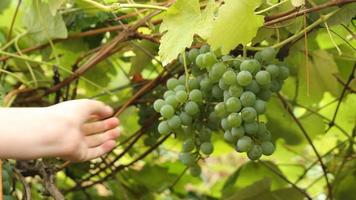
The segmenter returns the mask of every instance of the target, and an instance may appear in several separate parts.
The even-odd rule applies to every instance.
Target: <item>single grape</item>
[[[179,85],[179,81],[175,78],[171,78],[167,80],[166,85],[169,90],[174,90],[175,87]]]
[[[179,100],[177,101],[181,103],[185,102],[188,96],[186,92],[187,91],[179,90],[181,91],[177,91],[176,94],[176,99]]]
[[[269,88],[272,92],[279,92],[282,88],[282,84],[278,82],[280,81],[276,80],[272,80],[271,84]]]
[[[207,67],[207,65],[206,67],[204,62],[205,56],[205,54],[201,54],[197,56],[195,60],[196,65],[201,69],[203,69]]]
[[[192,154],[188,152],[182,152],[184,153],[180,153],[179,156],[180,161],[185,165],[190,166],[194,164],[195,164],[195,156]]]
[[[210,113],[208,117],[208,127],[212,129],[214,129],[214,130],[219,128],[219,124],[220,120],[218,116],[216,115],[215,111],[214,111]]]
[[[183,90],[184,92],[186,89],[184,85],[179,85],[177,86],[176,86],[174,90],[175,92]]]
[[[253,145],[253,141],[250,137],[246,136],[242,136],[244,137],[239,138],[236,145],[236,151],[239,152],[245,152],[249,151],[252,147]]]
[[[250,84],[252,81],[252,76],[250,72],[246,71],[242,71],[238,73],[237,76],[237,80],[238,84],[242,86],[246,86]]]
[[[205,142],[200,145],[200,150],[203,154],[208,155],[210,155],[213,151],[214,149],[213,145],[209,142]]]
[[[247,156],[248,156],[250,160],[258,160],[262,155],[262,149],[260,145],[256,144],[247,152]]]
[[[245,92],[243,92],[240,97],[241,104],[245,107],[253,106],[256,100],[256,96],[253,92],[247,91]]]
[[[225,130],[230,130],[231,128],[231,127],[227,119],[228,118],[223,118],[221,121],[221,127]]]
[[[193,118],[185,112],[181,112],[179,116],[181,120],[182,124],[188,126],[192,124],[193,120]]]
[[[170,95],[172,96],[168,96],[165,100],[165,103],[172,106],[174,108],[176,108],[179,104],[179,103],[175,95]]]
[[[242,62],[241,60],[235,58],[232,64],[235,70],[236,69],[240,69],[240,66]]]
[[[165,100],[167,97],[168,97],[173,95],[174,97],[175,93],[175,92],[171,90],[167,90],[164,94],[163,96]]]
[[[226,101],[225,106],[226,104],[226,110],[231,113],[240,111],[242,106],[240,105],[242,105],[240,101],[237,97],[229,97]]]
[[[190,138],[188,139],[187,139],[183,142],[182,151],[185,152],[189,152],[193,151],[195,146],[194,141]]]
[[[179,117],[176,115],[173,116],[173,117],[167,120],[169,127],[171,127],[173,130],[176,129],[180,128],[182,123],[180,117]]]
[[[197,49],[191,49],[188,53],[188,59],[193,62],[194,62],[199,54],[199,50]]]
[[[163,135],[167,134],[171,132],[171,130],[170,126],[169,126],[167,121],[161,121],[158,126],[158,132]]]
[[[258,98],[264,101],[268,101],[271,97],[272,96],[272,92],[268,89],[262,89],[257,95]]]
[[[223,90],[227,90],[229,88],[229,84],[228,86],[223,79],[220,79],[219,82],[219,87]]]
[[[229,92],[230,96],[235,97],[240,97],[243,92],[243,88],[237,85],[233,85],[229,87]]]
[[[241,114],[243,121],[247,122],[251,122],[254,121],[257,116],[257,113],[255,109],[251,107],[246,107],[241,110]]]
[[[221,89],[220,88],[218,85],[214,85],[212,89],[212,93],[211,91],[213,97],[216,99],[221,99],[223,96],[223,90]]]
[[[271,135],[269,131],[267,129],[265,124],[263,123],[259,123],[259,128],[257,134],[257,138],[262,141],[270,141],[271,139]]]
[[[186,113],[192,116],[196,115],[199,111],[199,107],[198,104],[192,101],[190,101],[186,103],[184,109]]]
[[[199,103],[203,101],[203,99],[202,92],[200,91],[201,90],[195,89],[191,91],[190,90],[189,96],[189,100]]]
[[[247,59],[249,60],[245,60],[241,63],[240,68],[241,71],[247,71],[251,73],[251,74],[255,74],[257,72],[261,69],[261,65],[257,60],[253,59]]]
[[[277,78],[279,75],[280,71],[278,66],[273,64],[270,65],[269,64],[266,68],[266,71],[269,72],[272,78],[273,79]]]
[[[261,56],[261,52],[256,52],[254,56],[254,60],[255,59],[261,63],[263,62],[261,61],[263,61]]]
[[[257,114],[261,114],[265,113],[266,109],[266,102],[262,100],[258,99],[255,101],[255,104],[253,106],[257,113]]]
[[[160,110],[160,113],[163,117],[167,119],[171,118],[174,114],[175,110],[174,109],[171,105],[167,105],[167,103],[165,106],[164,104]]]
[[[230,131],[225,131],[224,134],[224,138],[226,141],[231,143],[235,141],[235,140]]]
[[[200,138],[201,142],[209,142],[211,139],[211,134],[212,134],[210,129],[205,128],[203,129],[202,130],[198,132],[199,140]]]
[[[213,52],[207,52],[206,54],[205,52],[204,63],[208,69],[212,67],[214,64],[218,62],[218,60],[216,56]]]
[[[242,118],[240,114],[236,113],[231,113],[227,118],[228,122],[230,127],[238,127],[240,126],[242,122]]]
[[[231,133],[233,137],[238,139],[244,136],[245,134],[244,128],[241,126],[239,127],[235,127],[231,129]]]
[[[154,102],[153,107],[156,112],[160,112],[161,109],[164,104],[165,106],[165,101],[162,99],[158,99]]]
[[[288,68],[287,67],[281,66],[280,69],[280,73],[278,77],[278,79],[283,80],[287,79],[290,73]]]
[[[244,123],[244,129],[246,134],[252,136],[256,136],[259,129],[259,126],[257,122],[256,121],[252,121],[254,122]]]
[[[210,91],[212,87],[212,83],[208,77],[206,77],[202,79],[200,83],[200,87],[202,91]]]
[[[200,50],[199,48],[199,53],[202,54],[206,53],[210,51],[210,49],[209,45],[204,44],[206,45],[201,46]]]
[[[270,76],[269,72],[265,71],[259,71],[255,76],[256,82],[260,85],[267,85],[271,83],[271,74]]]
[[[266,47],[268,48],[264,48],[260,53],[261,53],[261,59],[264,61],[270,61],[275,57],[276,53],[275,49],[271,47]]]
[[[265,142],[262,142],[261,145],[263,155],[270,156],[268,155],[272,155],[275,150],[275,146],[273,145],[274,144],[268,141]]]
[[[189,167],[189,171],[190,173],[193,177],[197,177],[200,176],[201,172],[201,167],[199,165],[195,164],[194,165]]]
[[[193,79],[189,79],[188,84],[190,90],[197,89],[200,87],[199,82],[196,78],[191,78]]]
[[[226,70],[227,67],[226,66],[223,62],[219,62],[219,63],[214,64],[212,67],[211,71],[209,73],[209,77],[212,81],[217,82],[218,82],[223,75]]]
[[[214,108],[216,115],[221,118],[225,116],[226,114],[226,110],[225,103],[221,102],[217,104],[216,104]]]
[[[247,86],[244,88],[248,91],[250,91],[256,94],[260,91],[260,87],[256,81],[257,80],[252,80],[252,82]]]
[[[225,84],[228,85],[234,85],[232,84],[236,83],[237,79],[236,73],[235,72],[231,70],[227,70],[223,75],[223,79]]]

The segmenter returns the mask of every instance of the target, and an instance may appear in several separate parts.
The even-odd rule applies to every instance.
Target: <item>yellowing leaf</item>
[[[215,22],[213,23],[213,27],[210,35],[208,39],[208,43],[215,49],[221,48],[223,54],[227,54],[231,50],[240,44],[246,45],[254,38],[257,32],[258,28],[262,26],[264,21],[263,16],[259,16],[254,14],[254,10],[261,4],[260,0],[226,0],[224,5],[220,7],[218,16]]]
[[[305,3],[305,1],[303,0],[291,0],[291,4],[295,7],[299,7],[304,5]]]
[[[210,0],[205,10],[201,13],[200,5],[198,0],[177,0],[177,2],[167,10],[164,16],[163,21],[160,28],[160,32],[165,33],[161,39],[161,44],[159,50],[159,54],[165,64],[171,61],[177,57],[185,48],[191,46],[193,39],[194,34],[198,34],[205,39],[210,32],[210,28],[213,20],[213,16],[215,8],[215,2],[212,0]]]

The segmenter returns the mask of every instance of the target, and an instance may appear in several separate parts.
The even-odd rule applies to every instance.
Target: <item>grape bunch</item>
[[[192,49],[179,57],[179,61],[182,65],[186,64],[189,70],[189,77],[183,75],[169,79],[166,84],[168,90],[164,92],[163,99],[157,99],[153,105],[154,110],[161,114],[161,120],[158,126],[158,133],[163,134],[173,133],[184,135],[182,150],[179,157],[182,163],[190,167],[191,174],[198,176],[201,170],[197,162],[202,155],[210,155],[214,150],[211,138],[213,132],[222,133],[224,140],[234,146],[237,152],[246,152],[249,159],[256,160],[263,155],[271,155],[276,148],[271,141],[271,134],[267,129],[265,123],[259,121],[258,116],[264,114],[266,110],[266,103],[270,98],[273,92],[277,92],[281,90],[284,81],[289,75],[289,70],[275,59],[276,51],[272,48],[267,48],[255,54],[254,58],[248,58],[234,57],[230,55],[218,56],[210,50],[209,46],[205,45],[198,49]]]

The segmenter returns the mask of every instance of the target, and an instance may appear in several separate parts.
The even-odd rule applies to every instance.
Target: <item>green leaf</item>
[[[49,5],[38,0],[34,0],[28,8],[26,13],[24,16],[24,23],[26,27],[31,38],[36,42],[42,43],[43,42],[48,41],[48,39],[63,38],[67,38],[67,29],[62,17],[59,13],[53,16],[50,9]]]
[[[142,71],[147,65],[151,64],[152,58],[156,56],[157,54],[157,44],[154,43],[146,40],[143,41],[138,43],[135,43],[133,51],[134,51],[135,54],[136,55],[131,58],[131,66],[130,70],[129,75],[133,75]]]
[[[160,32],[164,34],[161,39],[161,44],[159,50],[159,54],[165,64],[171,61],[177,57],[179,53],[185,50],[185,48],[191,46],[193,39],[194,34],[198,34],[204,38],[209,34],[212,22],[215,9],[215,2],[212,0],[210,0],[205,10],[201,13],[200,5],[198,0],[192,0],[188,1],[184,0],[179,0],[167,10],[163,18],[163,21],[160,27]]]
[[[49,0],[42,0],[48,4],[52,15],[55,16],[57,12],[57,10],[67,1],[65,0],[55,0],[57,1]]]
[[[330,26],[344,24],[348,24],[355,15],[356,5],[355,3],[352,3],[342,6],[341,10],[338,11],[333,17],[328,20],[328,23]]]
[[[303,0],[291,0],[291,4],[295,7],[299,7],[304,5],[305,3],[305,1]]]
[[[250,0],[226,0],[224,5],[220,7],[218,16],[216,20],[214,21],[212,30],[210,35],[208,38],[208,43],[215,49],[221,48],[223,54],[227,53],[238,45],[240,44],[244,45],[248,44],[257,33],[258,28],[262,26],[264,20],[262,16],[255,15],[254,10],[260,5],[261,1],[257,0],[252,1]]]
[[[6,9],[10,6],[11,0],[1,0],[0,3],[0,13],[1,15],[2,11]]]

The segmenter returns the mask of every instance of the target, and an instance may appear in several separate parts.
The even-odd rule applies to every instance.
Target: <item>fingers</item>
[[[89,149],[90,148],[96,147],[101,145],[107,141],[111,140],[115,140],[120,134],[120,130],[117,128],[115,129],[109,130],[103,133],[99,134],[92,135],[85,137],[85,141]]]
[[[99,101],[86,99],[81,99],[83,100],[78,100],[82,105],[78,108],[84,110],[84,115],[85,121],[91,119],[93,115],[95,115],[99,117],[101,119],[106,118],[112,116],[113,112],[113,109],[109,106],[108,106],[103,103]]]
[[[104,132],[104,131],[112,129],[118,126],[119,125],[119,121],[118,119],[113,117],[102,121],[98,121],[84,124],[81,128],[85,135],[91,135],[97,133]]]
[[[114,148],[116,144],[114,140],[109,140],[99,146],[93,148],[89,148],[85,158],[84,157],[84,161],[91,160],[99,157],[109,152]]]

